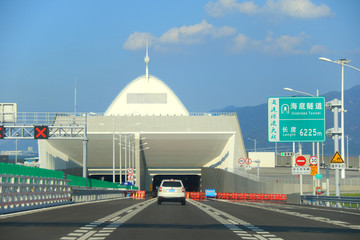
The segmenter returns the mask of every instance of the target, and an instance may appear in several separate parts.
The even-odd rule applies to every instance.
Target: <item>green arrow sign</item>
[[[325,130],[325,97],[273,97],[268,99],[268,140],[271,142],[324,142],[326,137]]]

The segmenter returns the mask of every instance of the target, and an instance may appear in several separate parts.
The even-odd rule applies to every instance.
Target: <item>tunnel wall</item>
[[[228,192],[251,193],[266,193],[283,194],[298,193],[300,192],[300,188],[299,184],[289,183],[288,184],[272,182],[264,182],[251,179],[238,175],[234,173],[228,172],[221,169],[209,168],[202,168],[201,173],[201,190],[203,191],[206,189],[214,189],[218,192]],[[312,192],[312,184],[303,184],[303,192]]]

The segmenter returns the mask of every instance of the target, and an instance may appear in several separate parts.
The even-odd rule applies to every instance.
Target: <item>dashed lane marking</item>
[[[282,238],[279,238],[275,235],[271,234],[268,232],[243,220],[237,218],[225,212],[221,211],[217,209],[201,203],[191,200],[187,201],[200,209],[228,228],[231,231],[242,239],[249,240],[266,240],[270,239],[274,240],[276,237],[276,240],[282,240]],[[244,231],[243,228],[249,229],[249,231]],[[271,237],[272,238],[266,238]]]
[[[297,217],[299,217],[307,219],[334,225],[355,230],[360,230],[360,225],[351,225],[350,223],[346,222],[333,220],[323,217],[318,217],[308,214],[300,213],[298,212],[281,209],[276,208],[269,206],[263,206],[255,204],[250,204],[243,202],[238,202],[226,201],[226,202],[239,205],[252,207],[262,209],[279,213],[281,213]],[[218,200],[216,201],[221,201],[225,202],[225,200]]]
[[[61,238],[61,240],[103,240],[124,223],[151,204],[156,201],[156,199],[152,199],[145,202],[133,205],[127,208],[121,210],[102,218],[88,224]],[[93,229],[98,228],[105,224],[108,224],[98,231]]]
[[[89,232],[83,235],[82,237],[78,238],[78,240],[85,240],[89,237],[93,235],[96,231],[89,231]]]

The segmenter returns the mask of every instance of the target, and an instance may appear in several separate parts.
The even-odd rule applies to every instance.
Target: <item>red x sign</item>
[[[0,139],[3,139],[4,138],[4,134],[5,130],[4,132],[4,127],[2,126],[0,126]]]
[[[37,139],[48,139],[48,135],[49,131],[48,126],[34,126],[34,138]]]

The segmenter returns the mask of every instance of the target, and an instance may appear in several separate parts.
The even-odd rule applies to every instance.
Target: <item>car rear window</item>
[[[162,186],[165,187],[181,187],[181,183],[179,182],[177,182],[173,181],[175,182],[165,181],[167,182],[163,182]]]

